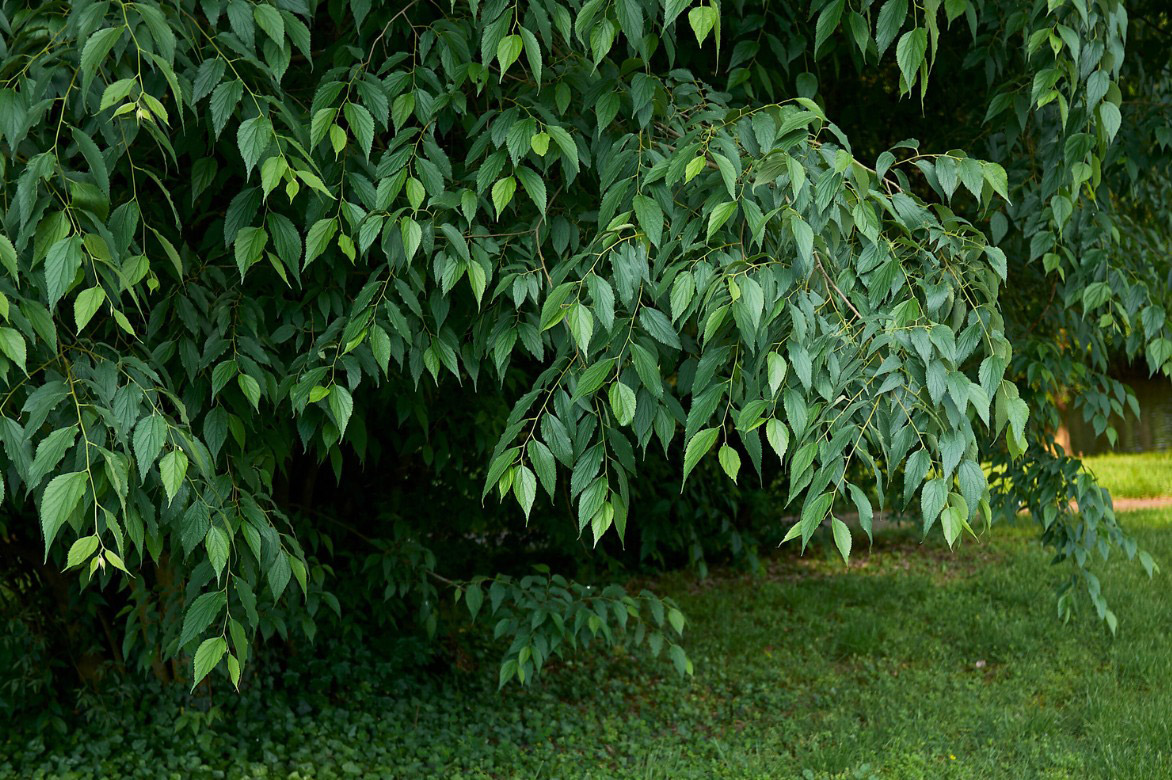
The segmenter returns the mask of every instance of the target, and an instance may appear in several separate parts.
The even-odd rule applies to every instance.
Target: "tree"
[[[30,593],[70,576],[124,619],[109,653],[162,671],[164,658],[192,653],[195,683],[220,665],[237,684],[254,635],[314,630],[346,566],[401,619],[405,604],[434,633],[448,588],[513,639],[500,678],[528,680],[549,655],[595,637],[664,647],[684,673],[683,615],[653,595],[587,587],[550,570],[516,579],[455,560],[443,575],[435,552],[458,542],[527,531],[554,562],[582,560],[578,537],[618,564],[635,533],[643,559],[719,537],[737,548],[748,532],[724,519],[717,534],[696,530],[751,500],[793,507],[800,519],[784,532],[804,548],[823,526],[845,559],[880,505],[913,513],[953,544],[998,517],[1029,508],[1059,558],[1076,564],[1059,607],[1068,616],[1081,579],[1101,618],[1116,626],[1089,566],[1113,546],[1154,566],[1117,525],[1108,494],[1053,444],[1057,392],[1069,389],[1103,427],[1135,397],[1108,373],[1112,359],[1145,360],[1152,372],[1172,372],[1168,301],[1168,15],[1155,3],[1129,18],[1121,0],[770,3],[616,0],[441,3],[152,1],[0,4],[0,165],[5,207],[0,238],[0,424],[9,580]],[[328,465],[340,487],[321,488],[317,465]],[[846,505],[859,514],[857,531],[837,519]]]

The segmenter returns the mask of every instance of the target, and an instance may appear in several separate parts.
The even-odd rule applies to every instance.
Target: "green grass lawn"
[[[1087,457],[1083,459],[1085,465],[1112,493],[1115,498],[1146,498],[1172,495],[1172,451],[1159,453],[1128,454],[1111,454]]]
[[[696,668],[695,678],[679,680],[667,662],[620,656],[582,657],[553,668],[533,687],[495,690],[492,661],[421,684],[379,665],[319,667],[346,684],[331,692],[316,689],[313,669],[286,677],[283,692],[260,696],[216,691],[226,716],[203,729],[176,728],[175,712],[164,708],[117,726],[74,730],[64,745],[12,744],[0,752],[0,774],[53,777],[133,776],[174,777],[714,778],[1166,778],[1172,755],[1172,605],[1163,574],[1149,581],[1138,564],[1113,559],[1097,569],[1121,622],[1116,639],[1088,612],[1068,626],[1056,621],[1052,587],[1062,571],[1051,569],[1026,520],[1021,528],[1001,527],[977,544],[970,539],[953,553],[933,539],[922,545],[911,529],[885,528],[871,550],[859,544],[848,568],[824,544],[801,558],[783,551],[768,561],[763,578],[719,570],[706,581],[680,572],[655,584],[678,599],[690,619],[685,641]],[[1172,560],[1172,511],[1127,513],[1124,521],[1158,560]]]

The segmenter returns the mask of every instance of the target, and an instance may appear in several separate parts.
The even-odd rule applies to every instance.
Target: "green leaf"
[[[669,655],[678,674],[682,677],[690,675],[694,672],[691,662],[687,657],[685,652],[681,645],[672,644],[669,649]]]
[[[218,580],[226,565],[230,551],[230,541],[227,533],[220,526],[214,525],[209,528],[204,541],[210,562]]]
[[[797,449],[791,461],[789,473],[791,485],[791,500],[793,490],[800,485],[806,474],[810,471],[818,449],[817,442],[808,442]]]
[[[916,73],[924,62],[927,48],[927,28],[917,27],[905,33],[898,42],[896,52],[896,59],[908,91],[912,89],[916,79]]]
[[[275,155],[266,159],[261,166],[261,180],[263,196],[267,200],[268,196],[279,184],[288,171],[288,165],[283,157]],[[270,221],[276,216],[280,215],[271,214],[267,217]]]
[[[741,461],[739,453],[725,442],[718,452],[718,461],[726,474],[735,484],[737,481],[737,476],[741,465]]]
[[[523,509],[527,520],[529,518],[536,494],[537,485],[535,473],[526,466],[519,466],[513,479],[513,489],[515,497]]]
[[[588,397],[598,390],[613,369],[613,359],[608,358],[599,361],[587,368],[579,377],[573,397],[576,400]]]
[[[99,538],[95,535],[89,535],[76,540],[71,547],[68,553],[67,559],[66,568],[72,568],[80,565],[88,561],[92,555],[96,552],[99,546]]]
[[[803,548],[815,531],[826,517],[831,507],[833,500],[833,494],[828,492],[815,497],[811,496],[807,498],[802,510],[800,523]]]
[[[957,163],[952,157],[945,155],[937,158],[935,165],[935,171],[937,178],[946,197],[950,200],[959,183]]]
[[[143,479],[150,468],[154,463],[161,450],[166,438],[168,427],[163,417],[152,414],[141,419],[135,429],[133,440],[135,455],[140,473]]]
[[[267,580],[275,600],[279,600],[289,582],[292,572],[287,555],[277,554],[273,559],[266,573]]]
[[[845,0],[831,0],[822,10],[816,24],[815,43],[814,50],[815,56],[821,50],[824,43],[837,28],[839,24]]]
[[[703,42],[719,21],[719,13],[715,7],[708,5],[695,7],[688,13],[688,20],[696,38],[698,44],[702,46]]]
[[[15,283],[19,279],[18,258],[15,248],[8,237],[0,232],[0,262],[9,273]]]
[[[110,184],[108,170],[104,157],[91,137],[79,128],[73,127],[72,132],[73,138],[87,163],[97,185],[108,198],[110,194]]]
[[[85,494],[88,483],[88,474],[85,470],[57,475],[49,482],[42,496],[40,512],[42,529],[45,541],[45,560],[47,561],[50,546],[62,525],[68,520]]]
[[[778,352],[771,352],[767,354],[767,370],[770,392],[776,396],[785,378],[787,371],[787,364],[784,358]]]
[[[80,292],[74,302],[74,315],[76,331],[80,333],[100,307],[106,297],[103,288],[96,286]]]
[[[351,131],[359,142],[366,158],[370,158],[375,132],[375,122],[371,112],[361,105],[354,103],[347,103],[344,107],[344,113]]]
[[[0,327],[0,352],[19,367],[21,371],[27,375],[26,363],[27,357],[25,340],[16,329],[5,327]]]
[[[484,597],[483,591],[479,584],[474,582],[468,585],[464,593],[464,598],[470,614],[471,618],[475,620],[483,603]]]
[[[929,392],[929,396],[934,404],[938,404],[944,396],[947,390],[947,369],[942,362],[936,360],[929,363],[926,370],[926,385]]]
[[[305,564],[302,560],[291,554],[286,553],[286,558],[294,578],[297,582],[304,596],[308,598],[308,587],[307,572]]]
[[[256,23],[272,40],[279,47],[284,47],[285,29],[284,22],[277,8],[263,3],[253,4],[253,12]]]
[[[547,195],[545,182],[540,176],[530,169],[524,166],[518,166],[515,170],[515,174],[526,193],[537,207],[541,214],[545,216]],[[494,186],[494,206],[496,203]],[[498,217],[501,209],[498,205]]]
[[[849,529],[844,522],[836,517],[834,517],[831,522],[834,541],[837,548],[845,562],[849,562],[849,558],[852,545],[852,539]]]
[[[901,30],[906,17],[908,6],[908,0],[887,0],[879,12],[876,23],[875,38],[879,54],[883,54]]]
[[[491,197],[497,213],[497,219],[499,220],[505,207],[510,203],[516,190],[517,180],[511,176],[507,176],[497,181],[493,186],[491,192]]]
[[[631,347],[632,358],[638,377],[648,391],[657,399],[662,397],[663,393],[662,380],[658,363],[656,358],[651,351],[636,343],[632,342]]]
[[[196,687],[219,662],[223,657],[227,649],[227,641],[222,637],[214,637],[205,640],[199,647],[194,655],[193,666],[194,676],[192,690]]]
[[[678,321],[685,312],[694,297],[695,289],[695,280],[691,272],[685,271],[678,274],[673,284],[670,296],[671,316],[672,322]]]
[[[337,113],[337,109],[332,107],[328,107],[317,110],[312,116],[310,128],[310,140],[311,146],[317,146],[326,136],[332,126]]]
[[[851,483],[847,483],[849,491],[858,511],[860,525],[868,536],[868,538],[872,538],[873,511],[871,503],[864,491],[857,486]]]
[[[543,443],[535,439],[531,439],[528,444],[527,451],[535,472],[542,486],[552,498],[556,485],[556,465],[554,456],[549,448]]]
[[[421,206],[426,195],[426,191],[421,182],[413,177],[409,177],[406,181],[405,188],[409,201],[413,210],[418,210]]]
[[[725,224],[732,215],[736,213],[738,206],[735,201],[729,201],[717,205],[710,214],[708,219],[706,239],[710,240],[717,230]]]
[[[80,69],[83,75],[82,84],[82,90],[88,92],[89,85],[98,68],[121,36],[125,26],[101,29],[87,37],[80,56]]]
[[[958,430],[951,430],[941,436],[939,446],[942,461],[941,465],[944,478],[950,477],[963,456],[966,446],[966,441],[962,433]]]
[[[105,549],[103,552],[103,556],[105,560],[117,569],[128,575],[130,574],[123,560],[112,549]]]
[[[682,636],[686,621],[684,615],[679,609],[672,607],[667,611],[667,620],[677,634]]]
[[[226,591],[222,590],[217,590],[202,594],[193,600],[185,614],[178,644],[179,649],[183,647],[203,633],[224,610],[227,604]]]
[[[348,142],[348,137],[344,129],[340,126],[336,124],[332,124],[328,129],[328,136],[330,141],[330,145],[336,160],[344,150]]]
[[[951,548],[959,537],[965,523],[964,513],[958,507],[949,505],[941,514],[941,520],[942,528],[947,544]]]
[[[790,226],[799,255],[808,269],[813,267],[813,256],[814,234],[809,224],[796,215],[790,222]]]
[[[232,379],[239,373],[239,363],[234,359],[228,359],[216,365],[212,372],[212,384],[211,388],[213,398],[218,395],[227,384]]]
[[[682,345],[679,338],[668,317],[656,309],[644,306],[640,311],[638,320],[651,336],[664,345],[677,349],[681,349]]]
[[[107,85],[102,95],[99,105],[99,111],[103,111],[123,101],[137,84],[137,79],[119,79]],[[200,80],[197,78],[196,86],[200,86]]]
[[[159,464],[160,474],[169,505],[181,487],[188,468],[188,457],[182,450],[174,449],[164,455]]]
[[[1114,140],[1122,124],[1122,118],[1120,110],[1118,106],[1111,102],[1103,102],[1099,107],[1100,122],[1109,142]]]
[[[245,227],[238,231],[234,244],[235,260],[242,280],[244,279],[246,271],[253,265],[261,259],[269,237],[267,231],[260,227]]]
[[[663,23],[664,27],[672,24],[681,12],[690,5],[691,0],[664,0],[664,19]]]
[[[55,470],[65,454],[75,443],[78,430],[76,424],[68,427],[55,430],[39,442],[36,449],[36,454],[28,471],[25,481],[31,487],[37,487],[49,473]]]
[[[422,239],[422,228],[415,220],[407,216],[403,216],[400,221],[400,231],[405,253],[409,262],[420,246]]]
[[[578,348],[584,355],[588,354],[589,344],[593,334],[594,322],[594,315],[589,308],[579,303],[572,304],[566,313],[566,322]]]
[[[766,423],[766,434],[767,440],[771,447],[777,455],[779,460],[783,460],[788,447],[789,439],[789,433],[784,423],[775,418],[771,418]]]
[[[354,403],[350,392],[344,387],[340,385],[334,385],[328,398],[328,404],[332,415],[339,430],[339,437],[344,437],[350,419],[354,409]]]
[[[611,408],[619,425],[625,426],[630,424],[634,417],[636,410],[636,393],[629,387],[620,381],[616,381],[611,384],[609,391],[609,397]]]
[[[943,478],[937,478],[928,481],[924,484],[921,495],[921,507],[923,515],[925,535],[929,531],[939,517],[947,499],[947,484]]]
[[[53,310],[58,302],[73,284],[82,264],[82,238],[77,235],[71,235],[58,241],[51,246],[45,258],[45,274],[49,309]]]
[[[535,81],[539,84],[541,83],[543,67],[540,43],[534,35],[524,27],[519,28],[523,43],[526,58]]]
[[[983,176],[981,162],[972,158],[962,158],[957,165],[959,178],[961,182],[972,195],[976,199],[980,200],[983,187]]]
[[[237,79],[220,84],[213,92],[209,103],[209,107],[214,131],[217,137],[221,134],[236,106],[240,101],[243,94],[243,83]]]
[[[752,276],[747,275],[741,278],[740,291],[741,297],[737,303],[748,316],[749,324],[754,332],[759,328],[764,311],[764,292],[759,282]]]
[[[791,346],[790,357],[791,363],[796,375],[799,379],[804,387],[810,389],[813,379],[813,363],[808,351],[800,344],[795,346]]]
[[[294,172],[297,178],[304,182],[316,192],[332,200],[336,200],[335,196],[324,184],[319,177],[307,170],[299,169],[295,169]],[[289,198],[292,199],[292,193]]]
[[[517,60],[523,49],[523,41],[520,35],[513,34],[503,37],[497,45],[496,56],[501,71],[500,78],[502,82],[506,71]]]
[[[336,218],[325,218],[317,220],[307,233],[305,247],[305,259],[303,267],[307,267],[315,259],[322,254],[329,245],[337,231],[338,224]]]
[[[1010,199],[1008,193],[1008,181],[1006,172],[1002,166],[996,163],[990,162],[985,162],[981,164],[982,174],[984,178],[990,185],[995,192],[1008,202]]]
[[[105,560],[117,569],[130,576],[130,571],[126,568],[124,561],[112,549],[105,549],[103,552],[103,556]]]
[[[560,285],[550,292],[543,304],[540,321],[540,330],[544,332],[559,323],[567,315],[568,307],[563,305],[568,297],[577,288],[574,283],[567,282]]]
[[[245,173],[246,177],[250,176],[251,171],[272,142],[274,137],[272,126],[268,118],[262,115],[243,121],[238,129],[237,138],[238,149],[245,164]]]
[[[1006,255],[1000,248],[989,245],[985,246],[985,253],[991,265],[1003,282],[1007,280],[1008,269]]]
[[[685,449],[683,481],[686,482],[688,476],[704,456],[716,442],[720,429],[714,427],[700,430],[688,441]]]
[[[656,201],[646,195],[638,194],[633,197],[633,206],[639,226],[644,232],[653,245],[657,247],[661,245],[664,223],[664,214]]]
[[[392,122],[396,131],[400,130],[410,118],[415,110],[416,100],[413,93],[409,92],[401,95],[393,101],[391,111]]]
[[[261,389],[259,383],[255,378],[243,373],[240,373],[236,376],[238,385],[248,401],[253,406],[254,410],[259,411],[259,404],[261,397]]]
[[[577,146],[571,135],[564,128],[554,125],[547,125],[546,130],[570,165],[576,173],[579,169],[579,158]]]
[[[974,460],[966,460],[960,464],[957,473],[957,478],[963,498],[969,506],[976,507],[987,490],[987,478],[979,463]]]

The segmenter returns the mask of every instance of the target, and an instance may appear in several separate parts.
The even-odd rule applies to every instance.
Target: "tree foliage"
[[[635,533],[646,559],[674,532],[655,518],[684,516],[699,496],[739,502],[745,482],[766,486],[773,525],[786,506],[798,519],[782,531],[804,548],[822,526],[845,559],[870,533],[874,512],[892,506],[953,543],[1024,506],[1113,630],[1116,623],[1088,566],[1112,547],[1138,553],[1116,522],[1108,495],[1052,442],[1062,392],[1104,432],[1135,397],[1109,374],[1114,361],[1143,360],[1152,372],[1172,373],[1167,262],[1168,16],[1156,5],[1130,20],[1122,0],[731,2],[568,0],[372,3],[367,0],[143,2],[0,3],[0,287],[4,534],[42,556],[20,570],[101,591],[122,617],[126,637],[112,644],[144,665],[191,653],[194,683],[218,665],[238,684],[254,635],[313,629],[321,605],[335,609],[338,570],[353,565],[370,591],[403,601],[433,633],[449,589],[511,641],[500,679],[529,679],[549,656],[593,638],[664,648],[684,672],[683,615],[654,596],[578,584],[548,570],[518,578],[466,566],[449,579],[435,569],[436,524],[463,538],[533,524],[563,557],[581,540],[617,559]],[[415,501],[384,523],[296,499],[311,464],[322,463],[341,484],[393,492],[399,470],[412,475]],[[341,558],[326,527],[341,519],[362,540],[357,557]],[[516,507],[483,527],[467,515],[499,499]],[[1065,589],[1059,608],[1068,615],[1077,589]]]

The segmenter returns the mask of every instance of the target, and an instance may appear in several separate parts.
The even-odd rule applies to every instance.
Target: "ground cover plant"
[[[139,680],[125,700],[162,701],[154,709],[114,708],[62,739],[10,734],[1,749],[0,771],[24,777],[88,778],[152,773],[159,763],[185,777],[716,778],[1148,778],[1161,776],[1172,749],[1167,719],[1172,653],[1165,638],[1172,611],[1163,575],[1149,588],[1143,571],[1119,557],[1103,568],[1103,586],[1119,593],[1119,610],[1143,617],[1125,621],[1114,639],[1087,620],[1065,626],[1054,620],[1046,558],[1029,527],[998,526],[980,542],[953,553],[938,537],[921,544],[918,531],[884,525],[870,550],[858,551],[847,568],[829,555],[779,554],[766,560],[762,577],[722,567],[705,580],[693,574],[673,574],[655,584],[689,613],[687,643],[697,674],[684,680],[642,657],[619,653],[577,657],[550,669],[532,686],[497,689],[490,676],[471,669],[433,679],[395,669],[384,654],[335,646],[332,660],[298,664],[274,690],[180,701]],[[1172,559],[1172,511],[1158,510],[1124,515],[1141,544],[1163,560]],[[480,669],[495,666],[495,650],[479,648]]]
[[[1057,614],[1068,619],[1079,603],[1114,632],[1121,621],[1094,571],[1112,553],[1150,574],[1154,561],[1118,523],[1107,490],[1053,442],[1062,398],[1112,440],[1111,418],[1137,409],[1117,367],[1169,375],[1169,19],[1163,3],[1114,0],[727,2],[568,0],[373,3],[366,0],[0,2],[0,696],[4,712],[60,733],[91,692],[131,677],[222,692],[267,682],[321,638],[369,649],[418,634],[420,656],[440,667],[457,660],[468,627],[503,643],[494,684],[525,683],[575,653],[644,652],[689,676],[685,609],[653,589],[617,585],[665,568],[730,561],[755,569],[762,545],[824,542],[846,561],[870,543],[876,513],[896,511],[951,547],[1025,508],[1059,564]]]

